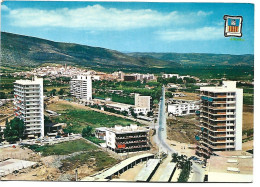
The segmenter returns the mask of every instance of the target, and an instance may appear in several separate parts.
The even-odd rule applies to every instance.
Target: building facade
[[[136,125],[130,124],[132,125],[124,127],[120,126],[116,126],[113,128],[107,128],[106,131],[106,147],[118,153],[130,152],[145,151],[150,149],[149,141],[148,137],[149,129],[143,128],[145,127],[140,127]]]
[[[43,79],[41,78],[34,77],[33,80],[16,80],[14,84],[14,106],[15,116],[23,120],[25,124],[26,129],[25,130],[25,136],[29,138],[34,138],[43,137],[44,135],[44,109],[43,86]]]
[[[78,76],[73,77],[70,82],[70,90],[71,94],[77,98],[81,99],[92,100],[92,80],[91,76],[87,75],[89,76],[78,75]]]
[[[172,100],[172,102],[168,104],[167,109],[168,115],[181,116],[192,114],[196,114],[194,113],[199,110],[199,102],[195,101],[185,100]]]
[[[136,93],[135,96],[135,107],[138,108],[143,108],[147,109],[147,111],[148,113],[151,109],[151,96],[141,96],[141,95]]]
[[[200,122],[201,132],[198,138],[198,144],[196,150],[197,155],[209,158],[214,152],[219,151],[227,151],[242,150],[242,124],[243,102],[243,89],[236,88],[236,81],[223,81],[223,85],[219,87],[201,87],[200,90],[201,103],[200,106]]]

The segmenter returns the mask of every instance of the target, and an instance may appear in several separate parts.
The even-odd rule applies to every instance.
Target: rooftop
[[[43,84],[43,79],[41,78],[37,78],[36,76],[31,80],[16,80],[15,83],[25,85],[30,85],[39,84]]]
[[[233,92],[239,89],[240,88],[236,88],[236,81],[223,81],[223,85],[222,86],[210,87],[200,87],[200,91],[206,91],[219,93],[224,92]]]
[[[107,128],[107,130],[113,132],[117,134],[126,133],[144,132],[148,132],[150,130],[144,127],[142,127],[132,124],[130,126],[126,126],[124,127],[117,125],[113,128]]]
[[[252,175],[253,173],[253,155],[249,153],[241,151],[224,151],[222,152],[215,152],[215,153],[220,156],[212,156],[209,160],[209,172],[217,173],[236,174],[240,174]]]

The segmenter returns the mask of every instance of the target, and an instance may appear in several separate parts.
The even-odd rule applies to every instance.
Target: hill
[[[128,55],[132,57],[139,57],[137,58],[143,57],[148,58],[152,58],[165,61],[177,63],[181,65],[248,65],[253,66],[254,64],[254,55],[248,54],[244,55],[240,55],[220,54],[216,54],[196,53],[125,53]]]
[[[178,64],[171,62],[167,62],[159,59],[142,57],[132,57],[120,52],[113,50],[97,47],[91,47],[91,46],[68,43],[56,42],[38,38],[14,34],[10,33],[2,32],[1,35],[1,40],[2,46],[1,57],[2,65],[37,66],[45,63],[70,64],[93,67],[91,66],[106,66],[119,67],[123,66],[138,67],[151,67],[154,65],[160,64],[163,66],[171,65],[169,66],[177,66]]]
[[[106,68],[106,69],[113,68],[129,68],[139,69],[143,67],[150,68],[177,68],[189,65],[196,65],[194,66],[203,65],[207,66],[210,65],[248,65],[253,66],[254,62],[254,55],[239,55],[217,54],[191,53],[124,53],[117,51],[98,47],[94,47],[70,43],[56,42],[39,38],[3,32],[1,34],[1,42],[2,46],[1,51],[1,62],[2,66],[38,66],[45,63],[64,64],[78,65],[87,67]]]

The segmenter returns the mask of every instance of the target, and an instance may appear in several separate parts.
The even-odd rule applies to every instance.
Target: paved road
[[[162,95],[160,99],[159,108],[158,123],[155,127],[156,131],[156,134],[154,138],[155,143],[157,144],[161,152],[162,151],[168,153],[168,154],[177,153],[177,152],[170,147],[166,142],[167,135],[166,130],[166,118],[165,101],[165,89],[163,85],[162,90]]]
[[[191,182],[204,182],[205,170],[205,169],[201,167],[203,166],[193,162],[192,169],[193,167],[194,174]]]
[[[165,89],[163,86],[162,91],[162,96],[160,100],[159,107],[158,123],[155,126],[156,132],[157,132],[154,138],[155,143],[157,144],[161,151],[165,152],[169,154],[175,153],[179,153],[178,152],[171,148],[165,141],[167,137],[166,128],[166,119],[165,100]],[[194,162],[192,167],[194,172],[192,180],[192,182],[203,182],[204,178],[204,175],[205,171],[202,167],[202,166]]]

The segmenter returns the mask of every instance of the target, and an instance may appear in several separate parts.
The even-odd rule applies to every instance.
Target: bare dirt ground
[[[5,126],[5,123],[6,119],[10,120],[14,118],[14,113],[13,108],[14,106],[12,101],[8,101],[7,103],[0,107],[0,126]]]
[[[53,156],[41,157],[37,154],[26,148],[25,149],[17,148],[4,148],[0,150],[0,158],[13,158],[29,160],[38,162],[37,167],[33,167],[20,170],[16,173],[13,173],[1,178],[1,180],[23,180],[44,181],[75,181],[75,169],[67,168],[61,170],[60,165],[56,158],[58,156]],[[96,167],[96,162],[92,162],[90,165],[89,161],[88,163],[81,165],[77,168],[78,172],[78,178],[79,180],[85,177],[93,174],[97,172]]]
[[[173,149],[181,154],[187,155],[188,157],[196,155],[195,154],[195,149],[194,149],[196,145],[194,144],[184,143],[178,142],[180,141],[170,140],[166,140],[166,141]]]
[[[243,108],[243,130],[247,130],[255,128],[254,127],[254,110],[253,106],[249,105],[244,105]]]
[[[242,145],[242,149],[243,151],[252,150],[254,148],[253,141],[252,139],[252,141],[248,141],[243,143]]]
[[[15,148],[9,147],[7,148],[1,148],[0,151],[0,160],[4,160],[10,158],[26,160],[30,160],[33,161],[32,159],[36,160],[37,154],[33,153],[33,151],[29,149],[25,148],[24,149],[17,147]]]
[[[198,124],[199,122],[196,115],[187,115],[189,116],[177,117],[175,118],[177,119],[167,119],[167,136],[169,140],[177,140],[182,143],[191,143],[191,144],[195,143],[195,136],[198,132],[200,129],[194,124]]]
[[[180,100],[184,99],[182,100],[199,100],[199,98],[198,93],[194,93],[184,92],[175,92],[177,93],[181,93],[187,95],[183,97],[174,97],[174,99]]]

